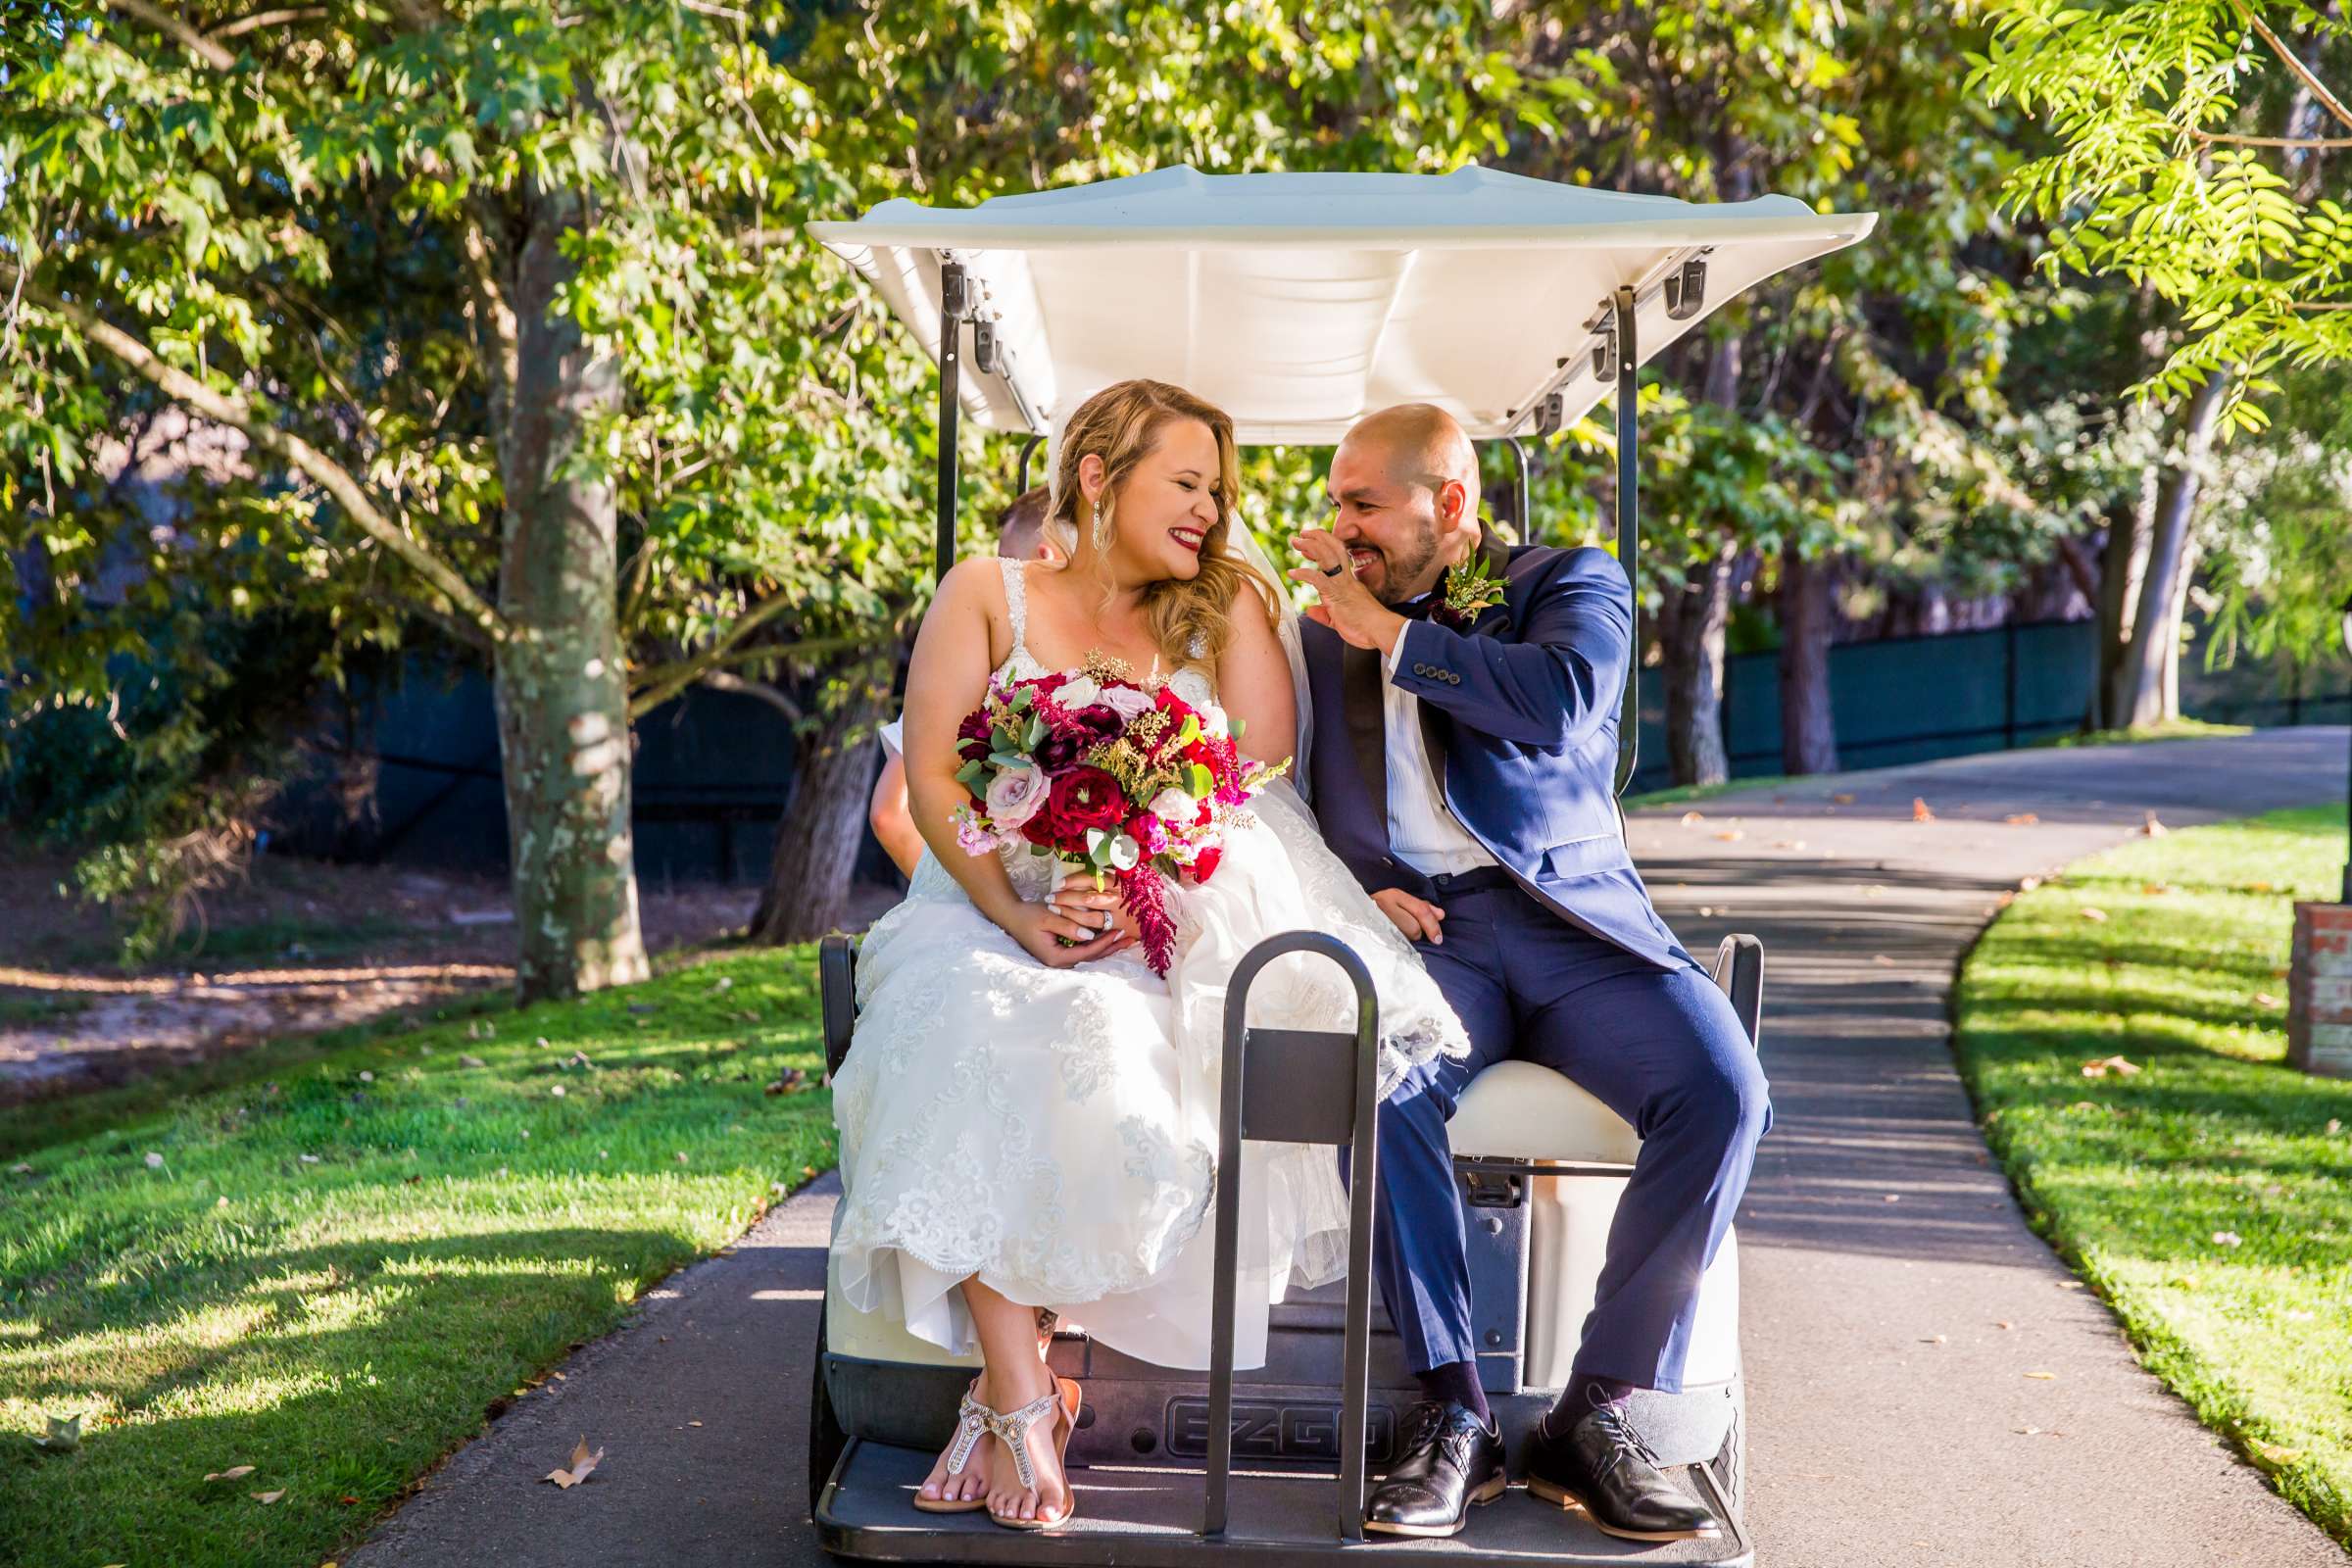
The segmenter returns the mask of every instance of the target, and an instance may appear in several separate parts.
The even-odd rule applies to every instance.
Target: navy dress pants
[[[1439,1058],[1415,1068],[1379,1108],[1374,1263],[1384,1299],[1415,1371],[1475,1359],[1463,1222],[1446,1127],[1459,1097],[1482,1067],[1504,1058],[1528,1059],[1560,1070],[1629,1122],[1643,1142],[1610,1230],[1594,1306],[1584,1323],[1576,1373],[1679,1393],[1702,1276],[1731,1224],[1770,1116],[1766,1083],[1753,1050],[1727,997],[1695,963],[1668,971],[1573,925],[1514,886],[1446,895],[1443,945],[1415,944],[1473,1042],[1469,1059]]]

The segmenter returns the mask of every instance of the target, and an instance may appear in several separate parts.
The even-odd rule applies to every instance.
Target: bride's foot
[[[956,1450],[973,1402],[981,1397],[985,1371],[967,1391],[965,1403],[959,1409],[957,1433],[943,1450],[917,1492],[917,1506],[927,1511],[974,1511],[984,1506],[989,1490],[989,1455],[1002,1447],[984,1429],[976,1434],[970,1451],[963,1456],[960,1468],[956,1468]],[[1037,1309],[1038,1353],[1041,1365],[1045,1362],[1058,1319],[1049,1308]]]
[[[998,1444],[992,1448],[989,1464],[991,1482],[986,1503],[993,1521],[1015,1529],[1044,1530],[1058,1527],[1072,1515],[1075,1500],[1066,1476],[1064,1457],[1081,1397],[1076,1382],[1035,1374],[1024,1368],[1021,1378],[1001,1380],[1014,1387],[990,1390],[996,1398]]]
[[[915,1505],[918,1510],[933,1512],[975,1511],[984,1506],[989,1491],[989,1455],[1001,1446],[987,1429],[981,1378],[975,1378],[960,1405],[956,1433],[917,1492]]]

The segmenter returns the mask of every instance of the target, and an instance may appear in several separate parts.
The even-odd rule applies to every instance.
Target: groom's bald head
[[[1479,480],[1476,451],[1454,417],[1431,404],[1406,404],[1379,411],[1353,425],[1333,455],[1329,477],[1334,532],[1348,549],[1357,576],[1377,598],[1394,605],[1427,592],[1443,570],[1475,545]]]
[[[1478,494],[1479,479],[1477,458],[1470,439],[1450,414],[1429,403],[1396,405],[1368,416],[1349,428],[1339,450],[1380,455],[1392,478],[1437,491],[1448,480],[1460,483],[1470,499]]]

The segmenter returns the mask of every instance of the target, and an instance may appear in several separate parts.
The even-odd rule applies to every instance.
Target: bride
[[[1236,1364],[1263,1364],[1267,1306],[1292,1283],[1319,1285],[1344,1271],[1348,1210],[1330,1149],[1249,1145],[1241,1173],[1214,1169],[1226,981],[1251,945],[1278,932],[1310,927],[1337,935],[1366,960],[1381,999],[1383,1093],[1414,1062],[1468,1051],[1463,1031],[1409,947],[1322,842],[1303,805],[1283,781],[1257,794],[1210,882],[1172,890],[1177,951],[1164,980],[1146,964],[1116,892],[1054,886],[1052,864],[1020,844],[973,857],[956,842],[957,728],[995,676],[1015,680],[1086,665],[1173,690],[1211,720],[1228,717],[1245,756],[1279,764],[1296,735],[1296,689],[1270,568],[1244,560],[1232,423],[1221,412],[1168,383],[1131,379],[1080,404],[1055,446],[1053,514],[1078,537],[1067,564],[969,559],[949,572],[921,626],[908,677],[904,751],[912,817],[928,846],[905,902],[871,928],[857,965],[860,1019],[835,1087],[845,1195],[833,1244],[844,1299],[861,1311],[884,1311],[943,1349],[982,1355],[952,1440],[914,1500],[925,1511],[980,1510],[1011,1529],[1052,1529],[1074,1507],[1060,1459],[1078,1415],[1078,1385],[1052,1377],[1039,1352],[1058,1313],[1121,1351],[1163,1366],[1205,1367],[1209,1358],[1211,1191],[1219,1178],[1243,1183],[1245,1226]],[[1251,991],[1252,1024],[1330,1029],[1352,1015],[1352,995],[1328,961],[1296,956],[1269,966]]]

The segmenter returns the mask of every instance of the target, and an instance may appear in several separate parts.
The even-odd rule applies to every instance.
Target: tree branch
[[[32,285],[25,292],[35,305],[62,317],[144,379],[196,412],[242,431],[256,445],[276,455],[325,488],[355,523],[447,598],[459,616],[478,626],[484,636],[497,643],[511,634],[508,624],[454,568],[381,513],[348,470],[296,434],[279,427],[244,398],[219,391],[162,360],[143,343],[83,307]],[[21,270],[1,257],[0,267],[21,275]]]
[[[2352,126],[2352,111],[2326,86],[2303,60],[2285,45],[2261,18],[2241,0],[2232,0],[2233,6],[2241,17],[2312,93],[2313,97],[2336,119],[2348,126]]]
[[[213,29],[210,36],[217,40],[223,40],[265,27],[284,24],[319,19],[328,15],[328,10],[323,5],[265,11],[226,23]]]
[[[798,724],[806,717],[804,710],[783,691],[770,683],[748,680],[725,670],[709,670],[699,678],[699,683],[718,691],[748,697],[765,704],[776,710],[791,723]]]
[[[2241,145],[2285,148],[2332,149],[2337,148],[2352,148],[2352,137],[2273,137],[2204,132],[2194,132],[2194,139],[2202,143]]]
[[[638,676],[642,691],[629,702],[629,718],[634,721],[701,679],[709,672],[728,664],[773,658],[810,659],[874,646],[890,640],[886,630],[786,644],[764,644],[748,647],[728,646],[741,640],[733,633],[726,642],[676,663],[657,667]]]
[[[111,9],[123,13],[168,35],[211,69],[225,72],[235,69],[236,56],[217,42],[208,39],[179,18],[146,0],[110,0]]]

